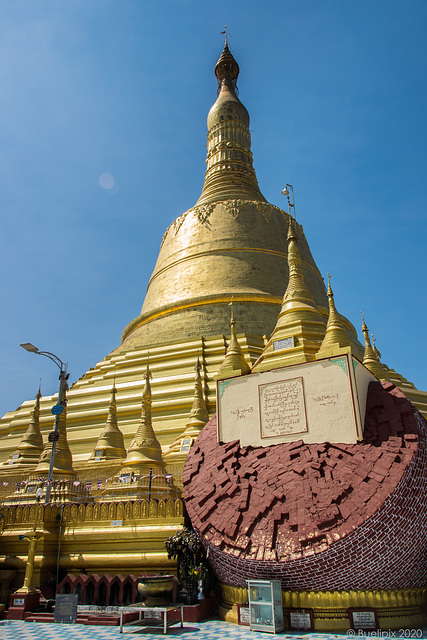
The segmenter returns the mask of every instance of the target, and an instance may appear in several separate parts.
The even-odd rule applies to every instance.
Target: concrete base
[[[21,593],[17,592],[11,595],[10,600],[10,606],[7,613],[7,619],[24,620],[26,612],[34,610],[39,606],[41,593],[37,591],[33,592],[27,593]]]

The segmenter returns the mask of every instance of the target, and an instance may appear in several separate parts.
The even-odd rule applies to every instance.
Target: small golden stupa
[[[314,359],[325,334],[325,317],[319,310],[312,294],[306,284],[303,272],[297,234],[294,228],[294,221],[290,217],[287,236],[288,249],[289,279],[276,325],[259,360],[254,364],[253,371],[260,371],[273,368],[282,365],[298,363]]]
[[[379,354],[378,350],[374,350],[371,344],[370,340],[368,326],[367,328],[362,312],[362,332],[364,336],[365,346],[363,361],[363,364],[380,380],[390,380],[385,369],[381,363],[379,359]]]
[[[168,464],[172,463],[183,463],[192,445],[202,429],[209,419],[209,414],[206,405],[201,376],[202,365],[198,356],[195,368],[196,373],[195,380],[193,404],[186,424],[186,428],[182,434],[171,446],[164,456],[165,460]]]
[[[144,375],[145,383],[142,396],[142,406],[140,422],[136,433],[128,449],[127,455],[123,463],[119,474],[106,484],[102,496],[101,501],[109,501],[113,499],[122,499],[138,498],[142,496],[151,498],[151,495],[162,496],[178,495],[178,491],[173,483],[172,477],[166,474],[166,464],[163,459],[161,447],[153,429],[151,412],[152,398],[150,380],[152,376],[147,362],[146,370]]]
[[[235,325],[236,325],[233,308],[233,302],[230,302],[231,314],[230,327],[231,337],[226,352],[225,358],[219,369],[216,379],[220,379],[225,378],[248,374],[250,371],[250,367],[246,361],[243,351],[238,342]]]
[[[97,443],[88,461],[91,463],[126,458],[126,453],[123,435],[118,426],[117,415],[117,409],[116,396],[117,390],[114,384],[111,391],[111,397],[108,410],[108,414],[106,424],[98,439]]]
[[[329,315],[325,335],[319,350],[316,355],[316,358],[334,356],[344,350],[348,351],[355,347],[354,342],[351,341],[349,335],[346,330],[342,320],[336,309],[333,293],[330,282],[330,276],[328,273],[328,289],[327,293],[329,302]]]
[[[38,464],[40,456],[43,451],[43,438],[40,429],[39,421],[41,392],[39,389],[36,395],[35,403],[30,415],[30,423],[20,443],[15,451],[2,465],[13,466],[15,470],[29,465],[33,466]]]

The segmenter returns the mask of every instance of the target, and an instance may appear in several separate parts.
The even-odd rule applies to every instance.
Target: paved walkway
[[[164,635],[157,630],[144,628],[144,632],[138,627],[127,627],[124,634],[120,634],[118,627],[88,626],[77,624],[32,623],[17,621],[2,621],[0,625],[0,640],[89,640],[125,640],[129,634],[136,635],[141,640],[143,635],[147,635],[151,640],[165,639]],[[185,623],[182,630],[179,625],[169,628],[167,636],[178,637],[182,640],[267,640],[272,637],[293,640],[351,640],[352,635],[325,634],[313,633],[309,634],[299,633],[282,633],[275,636],[266,633],[252,632],[249,628],[217,620],[213,620],[201,623]],[[406,629],[400,633],[383,631],[376,637],[385,638],[427,638],[426,630],[418,631],[411,635]],[[354,634],[358,640],[364,640],[367,636]]]

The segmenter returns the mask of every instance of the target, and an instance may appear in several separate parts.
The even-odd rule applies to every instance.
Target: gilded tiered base
[[[32,584],[53,589],[58,565],[60,579],[67,574],[122,575],[148,573],[170,573],[175,571],[176,563],[169,559],[164,544],[166,539],[184,526],[183,502],[181,498],[169,498],[129,500],[95,503],[39,506],[42,512],[38,517],[37,532],[38,542],[35,551]],[[11,589],[18,589],[22,586],[28,558],[28,544],[19,538],[33,529],[36,515],[36,505],[15,505],[4,508],[5,529],[2,534],[0,556],[0,568],[17,572]]]
[[[349,630],[351,626],[348,610],[352,608],[367,608],[376,610],[381,630],[418,629],[426,628],[427,622],[427,617],[425,613],[427,602],[427,588],[423,589],[407,589],[340,591],[294,591],[282,590],[282,600],[285,616],[285,625],[287,617],[286,613],[293,609],[312,609],[314,617],[314,631],[319,632],[329,632],[344,633]],[[221,584],[221,603],[219,609],[220,618],[229,622],[238,624],[238,605],[248,603],[248,589]]]

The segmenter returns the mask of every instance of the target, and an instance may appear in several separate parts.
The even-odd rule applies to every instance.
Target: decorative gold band
[[[350,620],[348,614],[348,608],[374,608],[377,612],[381,629],[389,629],[420,628],[427,625],[427,616],[422,612],[427,602],[427,588],[408,589],[329,591],[298,591],[282,590],[282,603],[285,610],[294,609],[313,609],[315,631],[347,631],[350,627]],[[244,588],[221,584],[221,592],[222,600],[219,610],[220,617],[230,622],[238,623],[238,606],[248,602],[248,590]]]

